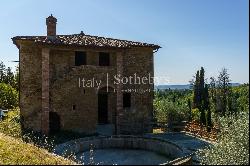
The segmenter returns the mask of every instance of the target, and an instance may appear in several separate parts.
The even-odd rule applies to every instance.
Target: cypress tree
[[[209,85],[205,84],[204,97],[204,110],[208,111],[207,112],[206,116],[207,130],[208,131],[210,132],[211,130],[212,125],[211,114],[210,106],[209,97],[208,86]]]
[[[195,79],[196,78],[194,85],[194,91],[193,104],[193,108],[198,108],[200,112],[200,123],[204,125],[206,125],[206,116],[205,109],[206,111],[205,102],[206,98],[205,89],[205,80],[204,78],[205,72],[203,67],[201,67],[201,69],[197,71],[196,75]]]
[[[229,91],[230,84],[229,81],[230,83],[229,75],[226,68],[223,68],[219,75],[218,80],[219,97],[220,101],[220,106],[218,112],[222,114],[223,116],[226,115],[227,111],[227,99]]]
[[[4,82],[6,76],[5,72],[6,74],[5,70],[6,72],[6,68],[3,62],[0,61],[0,83],[3,82]]]
[[[206,108],[206,99],[207,101],[206,96],[205,87],[204,87],[205,85],[204,80],[205,80],[204,78],[205,72],[203,67],[201,67],[199,79],[200,79],[199,84],[199,102],[198,107],[200,111],[200,123],[204,125],[206,125],[206,112],[205,114]]]
[[[190,98],[188,98],[188,102],[189,114],[189,121],[193,120],[192,119],[192,107]]]
[[[193,108],[198,108],[199,100],[199,79],[200,81],[199,76],[200,78],[199,70],[198,70],[195,77],[195,80],[193,88],[194,89],[193,104]]]
[[[205,72],[203,67],[201,67],[200,74],[200,78],[199,76],[200,80],[199,84],[200,88],[200,92],[201,94],[200,95],[202,101],[204,99],[204,95],[205,83],[204,79],[205,80],[204,78]]]

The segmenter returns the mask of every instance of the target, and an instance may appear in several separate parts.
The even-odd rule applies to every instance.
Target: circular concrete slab
[[[82,162],[82,164],[86,164],[105,165],[158,165],[164,163],[166,163],[171,160],[171,159],[164,156],[156,153],[154,152],[142,150],[124,149],[95,149],[91,154],[91,156],[89,151],[82,153],[81,153],[76,156],[78,160]],[[89,158],[93,157],[93,159]]]

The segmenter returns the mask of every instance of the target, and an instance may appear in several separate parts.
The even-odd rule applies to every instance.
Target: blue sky
[[[57,30],[57,34],[70,34],[84,32],[85,34],[139,41],[157,44],[163,47],[154,55],[155,75],[168,78],[169,82],[160,82],[171,84],[186,84],[202,65],[205,69],[207,77],[213,76],[217,76],[222,67],[226,67],[229,71],[232,82],[249,82],[249,6],[249,0],[122,0],[72,0],[68,1],[64,0],[45,0],[41,1],[27,0],[9,0],[0,2],[0,59],[8,66],[14,67],[16,64],[8,61],[18,60],[18,50],[11,41],[11,37],[19,35],[46,35],[46,31],[45,18],[52,13],[58,19]]]

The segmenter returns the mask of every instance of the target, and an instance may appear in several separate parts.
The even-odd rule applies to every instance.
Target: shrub
[[[170,120],[173,121],[179,122],[185,120],[187,120],[189,117],[189,110],[187,106],[183,104],[180,104],[178,105],[174,103],[169,101],[166,99],[158,99],[154,101],[154,104],[155,116],[158,122],[169,122]]]
[[[21,131],[20,118],[19,113],[20,113],[19,109],[15,108],[17,109],[12,109],[12,110],[8,112],[7,117],[7,118],[2,121],[0,121],[0,132],[10,136],[17,137],[15,138],[21,137],[22,133]]]
[[[0,108],[7,109],[13,108],[17,106],[18,104],[18,92],[13,88],[9,85],[4,83],[0,83]]]
[[[238,109],[240,109],[244,111],[249,111],[249,86],[248,84],[246,85],[242,85],[238,87],[234,87],[233,89],[234,95],[238,97],[236,101],[236,102]]]
[[[198,156],[202,164],[222,165],[233,164],[237,165],[240,164],[249,164],[249,112],[243,112],[236,116],[225,117],[220,119],[221,125],[221,132],[217,143],[205,149],[198,152]]]
[[[198,108],[194,108],[193,110],[192,108],[192,119],[198,122],[199,122],[200,118],[200,112]]]

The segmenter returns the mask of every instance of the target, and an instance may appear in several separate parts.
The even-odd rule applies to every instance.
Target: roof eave
[[[159,47],[160,49],[161,47],[157,45],[151,46],[131,46],[125,47],[109,46],[104,46],[88,45],[72,44],[56,43],[51,43],[41,42],[33,41],[37,44],[45,46],[58,46],[73,47],[78,47],[93,48],[101,48],[116,49],[126,49],[135,47],[148,48],[153,48],[151,49],[156,50],[158,51]]]
[[[11,38],[14,45],[16,45],[16,46],[19,50],[20,46],[17,42],[17,39],[14,37],[12,38]]]
[[[101,48],[110,48],[123,49],[135,47],[150,48],[154,49],[152,50],[156,52],[157,52],[159,48],[162,48],[158,45],[146,43],[141,43],[146,45],[131,45],[119,47],[117,46],[103,46],[87,45],[73,44],[55,43],[50,43],[39,41],[34,40],[36,39],[28,38],[24,38],[27,37],[31,37],[29,36],[16,36],[12,38],[11,38],[13,42],[17,47],[18,48],[20,48],[20,42],[25,41],[31,41],[35,43],[35,44],[42,45],[53,46],[58,46],[81,47]],[[45,36],[39,36],[42,37],[47,37]],[[114,39],[117,40],[121,40],[119,39]]]
[[[25,41],[35,42],[34,41],[33,39],[21,39],[17,37],[12,37],[14,38],[11,38],[13,42],[13,45],[14,43],[19,50],[20,48],[20,42]]]

